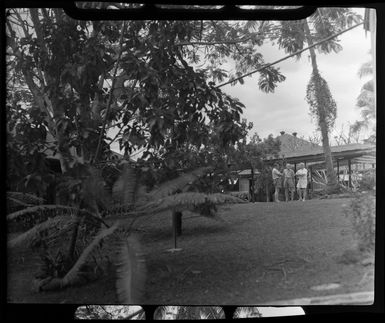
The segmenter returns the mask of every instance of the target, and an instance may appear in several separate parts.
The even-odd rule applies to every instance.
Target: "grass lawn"
[[[147,269],[146,291],[141,304],[166,304],[175,305],[202,304],[237,305],[260,304],[289,299],[368,291],[374,291],[373,265],[363,265],[359,262],[349,261],[342,256],[346,251],[355,249],[356,243],[352,235],[352,230],[349,220],[342,215],[342,205],[348,203],[349,199],[331,199],[329,200],[317,200],[274,203],[251,203],[228,206],[219,214],[223,222],[187,214],[183,218],[182,236],[178,237],[178,247],[183,249],[173,253],[166,250],[173,248],[170,214],[160,215],[138,221],[136,226],[140,235],[146,257]],[[116,304],[113,274],[86,286],[55,292],[33,293],[31,289],[32,272],[27,260],[22,262],[19,254],[9,261],[8,300],[14,302]],[[337,284],[335,289],[323,290],[311,289],[315,286],[332,283]],[[24,257],[31,257],[27,251]]]

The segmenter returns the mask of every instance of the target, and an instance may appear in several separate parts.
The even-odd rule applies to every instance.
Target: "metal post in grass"
[[[177,248],[177,236],[180,235],[181,235],[181,230],[182,222],[181,217],[182,219],[182,214],[181,212],[173,211],[172,214],[172,227],[174,244],[174,248],[169,249],[166,251],[173,252],[174,252],[182,250],[181,248]]]
[[[176,236],[180,236],[182,233],[182,212],[173,211],[173,225],[174,231]]]

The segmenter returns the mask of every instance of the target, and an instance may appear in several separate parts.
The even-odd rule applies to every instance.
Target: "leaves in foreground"
[[[197,180],[200,177],[204,175],[210,171],[212,167],[202,167],[189,172],[185,173],[174,179],[166,182],[162,184],[157,188],[151,191],[148,195],[153,199],[159,199],[164,197],[182,190],[183,188]]]
[[[117,220],[114,225],[106,229],[102,229],[94,238],[92,242],[86,247],[80,256],[72,267],[63,278],[54,278],[50,277],[39,282],[38,290],[51,290],[63,288],[68,286],[77,284],[83,280],[82,273],[83,275],[82,269],[93,252],[101,243],[104,239],[113,234],[118,227],[119,223]]]
[[[132,235],[124,240],[119,250],[116,266],[116,291],[119,304],[135,304],[141,302],[140,298],[144,293],[146,274],[145,260],[142,257],[139,241]]]
[[[219,193],[209,194],[202,193],[196,192],[186,192],[167,196],[152,203],[147,205],[147,211],[155,213],[162,212],[168,210],[175,210],[179,211],[188,210],[195,210],[205,204],[215,205],[235,203],[245,203],[245,201],[237,197],[231,195]]]

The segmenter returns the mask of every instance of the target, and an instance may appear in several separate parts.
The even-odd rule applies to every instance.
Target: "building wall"
[[[249,181],[251,181],[247,178],[240,178],[239,181],[239,190],[240,192],[245,191],[249,192],[250,185]]]

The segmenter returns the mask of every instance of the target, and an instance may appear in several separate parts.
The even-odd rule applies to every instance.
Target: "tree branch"
[[[246,37],[241,39],[226,41],[222,41],[206,42],[202,41],[190,42],[183,42],[175,44],[174,46],[181,46],[198,45],[202,45],[209,46],[223,44],[235,44],[248,41],[249,40],[253,38],[251,37]]]
[[[316,46],[320,45],[320,44],[336,37],[359,26],[363,24],[364,23],[359,23],[336,34],[330,36],[303,49],[291,54],[271,63],[265,65],[255,70],[245,74],[239,77],[226,82],[215,87],[215,88],[219,88],[243,78],[265,69],[271,66],[281,62],[287,59],[297,55]]]
[[[116,76],[123,50],[122,46],[124,33],[126,28],[126,23],[125,20],[122,24],[121,34],[119,42],[120,48],[118,56],[116,63],[112,81],[110,93],[106,109],[106,112],[102,127],[102,129],[99,136],[98,143],[93,162],[96,162],[98,158],[100,152],[102,139],[104,134],[107,122],[108,115],[111,107],[113,95],[114,88],[116,81]]]

